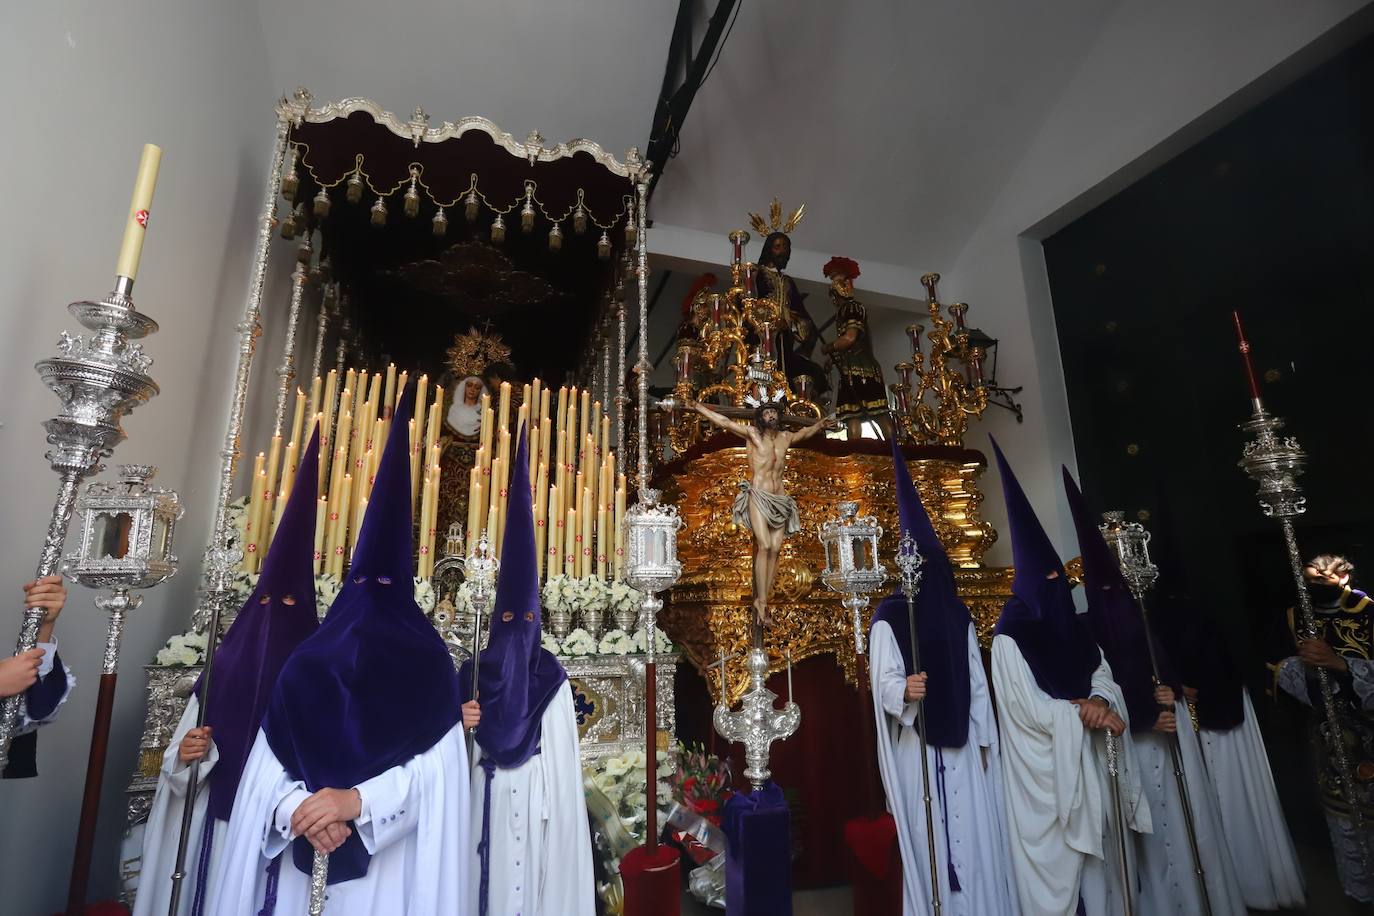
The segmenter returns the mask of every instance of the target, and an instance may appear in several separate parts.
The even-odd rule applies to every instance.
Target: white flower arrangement
[[[472,597],[472,589],[469,583],[465,581],[457,588],[453,600],[454,608],[456,615],[470,617],[474,614],[475,608]]]
[[[619,756],[593,761],[584,768],[584,782],[602,793],[614,806],[624,828],[633,836],[636,843],[643,843],[647,820],[645,752],[641,749],[636,749]],[[656,750],[657,772],[657,802],[661,814],[673,803],[673,790],[668,778],[672,775],[675,765],[674,755]]]
[[[598,655],[627,655],[635,651],[635,640],[633,635],[618,629],[614,629],[604,634],[598,647]]]
[[[562,644],[560,654],[566,656],[584,656],[597,654],[599,642],[584,629],[579,627],[572,630]]]
[[[329,573],[323,573],[315,576],[315,594],[317,611],[321,617],[325,614],[336,598],[342,587],[341,579]]]
[[[155,655],[155,664],[167,667],[190,667],[204,664],[207,639],[205,634],[192,631],[187,633],[173,635]]]
[[[414,577],[414,600],[421,610],[428,614],[435,608],[436,596],[432,582],[427,578]]]
[[[616,581],[609,584],[608,595],[608,609],[613,613],[624,613],[632,611],[637,613],[642,605],[643,594],[623,581]]]
[[[562,648],[557,640],[552,633],[545,631],[541,637],[541,647],[555,656],[562,654]]]
[[[656,640],[655,651],[659,653],[666,653],[674,651],[674,645],[661,628],[655,627],[655,634]],[[634,651],[643,653],[648,651],[647,641],[643,628],[635,631],[633,638]]]
[[[610,592],[605,581],[595,576],[586,576],[574,582],[575,597],[572,608],[577,611],[600,610],[604,612],[609,606]]]
[[[565,611],[570,613],[579,608],[577,602],[580,596],[579,585],[578,581],[564,574],[556,574],[549,577],[545,584],[541,594],[541,600],[545,609],[561,612]]]

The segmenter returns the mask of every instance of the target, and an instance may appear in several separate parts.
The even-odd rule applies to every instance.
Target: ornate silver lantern
[[[821,524],[819,536],[825,551],[826,565],[822,572],[822,580],[829,589],[844,596],[843,604],[851,613],[857,654],[865,652],[862,612],[869,602],[868,596],[886,583],[888,575],[878,558],[878,543],[883,530],[873,516],[858,516],[858,504],[854,502],[840,502],[840,517]]]
[[[625,512],[627,562],[626,567],[627,580],[637,589],[647,594],[654,594],[671,588],[681,576],[682,566],[677,557],[677,531],[684,525],[674,505],[660,503],[660,491],[650,489],[643,492],[642,499]]]
[[[1150,532],[1137,522],[1126,522],[1124,511],[1116,510],[1102,513],[1104,522],[1098,527],[1108,545],[1116,555],[1123,575],[1134,597],[1140,600],[1153,586],[1159,575],[1158,567],[1152,562],[1149,553]]]
[[[64,571],[87,588],[108,588],[111,594],[94,599],[97,607],[110,614],[76,846],[70,891],[73,899],[83,900],[89,872],[112,717],[120,643],[127,614],[140,606],[143,597],[129,594],[130,590],[151,588],[176,574],[178,561],[171,548],[176,522],[184,513],[176,492],[147,484],[157,469],[144,465],[122,465],[117,483],[92,482],[77,503],[83,520],[79,549],[64,559]]]

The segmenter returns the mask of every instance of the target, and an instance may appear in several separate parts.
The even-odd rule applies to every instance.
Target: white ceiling
[[[485,116],[522,140],[534,128],[551,144],[580,137],[595,140],[620,159],[631,146],[645,146],[677,10],[673,0],[504,0],[480,3],[451,0],[404,0],[385,4],[360,0],[258,0],[274,83],[284,92],[303,84],[321,101],[366,96],[403,117],[421,105],[436,123],[472,115]],[[270,124],[270,106],[263,117]]]
[[[651,213],[657,222],[724,235],[776,194],[790,207],[805,201],[808,215],[795,239],[798,248],[905,266],[918,273],[948,264],[994,199],[1116,5],[1102,0],[966,2],[959,0],[861,0],[842,6],[820,1],[741,0],[740,12],[713,74],[697,96],[684,127],[680,156],[668,165]],[[323,101],[361,94],[403,115],[419,104],[438,120],[480,113],[519,137],[536,128],[550,141],[591,137],[620,157],[631,145],[645,146],[673,28],[674,0],[509,0],[491,4],[436,2],[385,5],[355,0],[259,0],[273,80],[283,91],[304,83]]]
[[[793,239],[800,248],[928,270],[946,266],[989,207],[1117,4],[1096,0],[1057,0],[1045,3],[871,0],[846,5],[746,1],[715,71],[697,97],[684,128],[679,158],[669,163],[655,200],[654,218],[671,224],[720,232],[745,224],[745,211],[762,209],[775,194],[789,207],[805,201],[808,217]]]

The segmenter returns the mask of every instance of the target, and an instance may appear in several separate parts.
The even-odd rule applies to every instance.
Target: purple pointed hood
[[[318,629],[313,563],[318,467],[319,434],[316,430],[300,460],[290,495],[265,556],[256,587],[216,648],[208,700],[202,698],[202,683],[198,680],[194,692],[205,704],[206,720],[221,758],[209,778],[209,814],[221,820],[229,820],[242,773],[279,674],[293,650]]]
[[[1077,485],[1067,468],[1063,468],[1065,490],[1077,533],[1084,571],[1083,577],[1088,607],[1087,615],[1089,627],[1112,670],[1113,678],[1122,690],[1132,732],[1150,731],[1161,712],[1153,697],[1154,685],[1145,622],[1121,572],[1117,556],[1106,543]]]
[[[414,600],[411,501],[407,423],[411,414],[411,393],[407,390],[397,406],[346,581],[319,630],[299,646],[283,669],[262,724],[269,744],[288,774],[313,792],[326,787],[350,788],[430,749],[460,721],[458,678],[445,644]],[[330,858],[330,884],[365,875],[370,858],[356,832]],[[301,871],[310,873],[313,855],[308,841],[301,837],[293,845],[294,862]]]
[[[915,487],[897,441],[892,441],[894,482],[902,535],[912,537],[922,558],[922,580],[914,602],[921,664],[929,676],[925,715],[928,742],[937,747],[963,747],[967,740],[971,694],[967,637],[971,617],[957,593],[953,569]],[[886,621],[895,636],[908,676],[914,672],[910,640],[910,623],[906,599],[899,584],[896,590],[876,607],[872,622]]]
[[[568,679],[565,670],[555,657],[541,646],[542,623],[526,434],[522,428],[512,468],[503,541],[488,643],[481,655],[478,676],[478,691],[482,714],[475,738],[484,755],[501,768],[517,767],[539,752],[542,714]],[[470,698],[471,660],[464,664],[459,674],[465,701]]]
[[[1002,482],[1013,549],[1014,573],[1011,598],[1005,605],[994,632],[1013,639],[1041,689],[1053,698],[1069,700],[1089,697],[1092,677],[1102,656],[1085,621],[1075,610],[1064,566],[995,439],[991,439]]]

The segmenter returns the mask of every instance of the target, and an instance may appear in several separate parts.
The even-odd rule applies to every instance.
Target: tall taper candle
[[[314,558],[313,563],[314,573],[319,576],[323,571],[324,547],[328,509],[328,500],[324,497],[317,497],[316,518],[314,541]]]
[[[566,514],[564,540],[564,574],[572,578],[577,578],[576,562],[579,553],[578,544],[580,537],[577,533],[577,514],[574,508],[568,507]]]
[[[544,557],[548,534],[547,511],[548,488],[540,485],[540,481],[546,476],[546,466],[541,464],[535,478],[535,499],[534,512],[535,520],[536,558],[537,567],[536,574],[536,582],[541,579],[544,566]]]
[[[395,403],[396,395],[397,370],[394,363],[390,363],[387,368],[385,380],[384,395],[382,403],[382,409],[378,415],[384,418],[389,418],[392,414],[392,410]]]
[[[162,149],[154,144],[144,144],[117,263],[116,275],[125,277],[132,281],[137,277],[151,205],[158,174]]]

